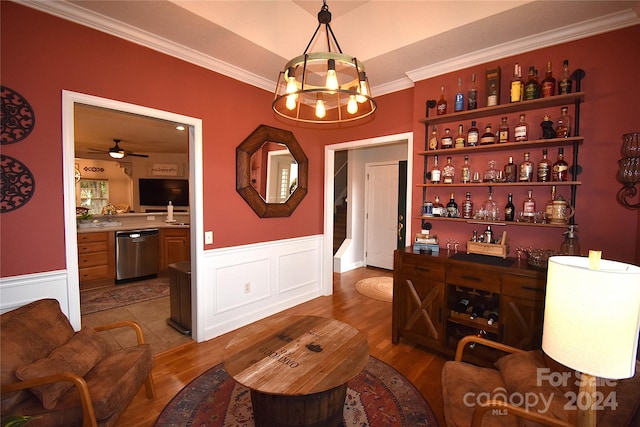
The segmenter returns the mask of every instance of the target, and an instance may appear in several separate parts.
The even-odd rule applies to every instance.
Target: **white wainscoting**
[[[47,298],[58,299],[62,310],[68,317],[70,312],[68,292],[67,289],[67,272],[63,270],[8,277],[0,278],[0,313],[7,312],[36,300]]]
[[[323,236],[319,235],[205,251],[203,264],[199,270],[200,274],[196,291],[197,313],[199,328],[198,341],[205,341],[304,302],[322,295],[322,258]]]

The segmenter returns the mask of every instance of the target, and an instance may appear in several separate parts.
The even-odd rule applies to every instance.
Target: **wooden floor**
[[[440,374],[442,367],[446,359],[430,352],[425,348],[402,341],[397,345],[391,344],[391,322],[392,312],[391,303],[379,301],[362,295],[355,290],[355,283],[360,279],[376,276],[391,276],[393,272],[372,268],[362,268],[341,274],[334,274],[334,295],[325,297],[320,297],[275,315],[312,315],[328,317],[345,322],[367,334],[371,355],[391,365],[413,383],[422,393],[434,412],[441,427],[445,426],[443,415]],[[234,331],[203,343],[192,342],[156,355],[154,359],[154,368],[153,372],[157,393],[155,401],[146,399],[143,387],[120,418],[117,426],[152,426],[165,405],[186,385],[199,375],[222,361],[224,348],[238,331]]]

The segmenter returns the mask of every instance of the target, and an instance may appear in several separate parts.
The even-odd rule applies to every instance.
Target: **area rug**
[[[358,281],[355,286],[358,292],[368,297],[387,302],[392,302],[393,298],[393,277],[373,277]]]
[[[343,411],[343,426],[366,427],[401,426],[411,427],[424,426],[437,426],[437,421],[429,405],[413,384],[388,364],[370,356],[368,363],[364,370],[348,383],[347,394]],[[159,427],[190,426],[227,427],[235,426],[254,427],[250,394],[247,388],[236,383],[226,372],[222,363],[215,366],[195,379],[181,390],[162,411],[155,424]]]
[[[81,307],[81,314],[84,315],[146,301],[169,296],[169,278],[156,278],[137,283],[133,283],[111,286],[112,287],[84,291],[80,293]]]

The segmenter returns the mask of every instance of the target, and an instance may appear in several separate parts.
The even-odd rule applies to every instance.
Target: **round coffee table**
[[[255,426],[338,426],[341,422],[348,381],[358,374],[367,364],[369,352],[366,336],[356,329],[344,323],[332,319],[309,316],[282,316],[257,323],[242,331],[229,342],[224,353],[224,368],[237,382],[250,389]]]

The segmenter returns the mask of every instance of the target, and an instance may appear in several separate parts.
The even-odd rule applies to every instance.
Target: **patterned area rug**
[[[136,283],[132,283],[120,285],[115,285],[111,287],[84,291],[80,293],[81,307],[81,314],[85,315],[97,312],[146,301],[169,296],[169,278],[157,278]]]
[[[409,381],[393,368],[380,360],[370,356],[368,364],[362,372],[348,383],[347,393],[343,413],[343,426],[366,427],[401,426],[411,427],[426,426],[437,426],[437,422],[428,404],[418,390]],[[186,426],[229,427],[233,426],[254,427],[250,394],[248,389],[236,383],[223,368],[223,364],[219,364],[202,374],[181,390],[164,409],[158,418],[155,425],[159,427]]]
[[[393,277],[373,277],[358,281],[355,286],[358,292],[366,296],[379,300],[389,302],[393,301]]]

